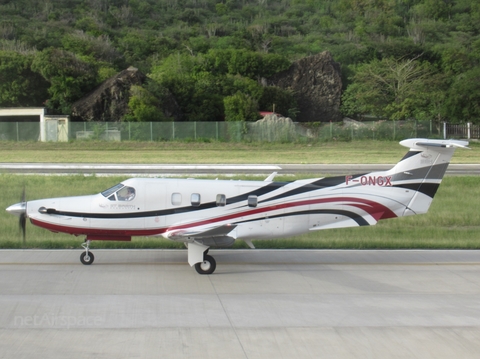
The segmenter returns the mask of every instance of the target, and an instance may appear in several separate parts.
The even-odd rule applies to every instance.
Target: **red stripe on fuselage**
[[[41,221],[36,219],[30,218],[31,223],[39,227],[44,228],[53,232],[57,232],[70,234],[78,236],[79,235],[105,236],[112,237],[118,237],[122,238],[134,236],[152,236],[160,234],[166,231],[165,227],[164,229],[139,230],[127,230],[107,229],[85,228],[63,226]]]

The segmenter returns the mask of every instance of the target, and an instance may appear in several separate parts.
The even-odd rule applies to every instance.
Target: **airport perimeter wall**
[[[106,140],[111,141],[198,141],[253,142],[257,141],[276,142],[307,142],[337,140],[344,141],[368,139],[379,140],[398,140],[417,137],[428,138],[479,138],[479,125],[450,125],[446,123],[436,124],[430,122],[408,121],[374,121],[368,122],[346,121],[338,123],[296,123],[284,121],[271,121],[265,122],[148,122],[144,123],[122,122],[69,122],[66,129],[64,122],[56,127],[49,124],[46,141]],[[9,141],[39,141],[42,133],[41,122],[0,122],[0,140]]]

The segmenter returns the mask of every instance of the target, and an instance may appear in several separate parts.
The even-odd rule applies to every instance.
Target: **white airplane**
[[[456,148],[467,148],[469,142],[454,140],[409,139],[399,142],[410,150],[391,170],[363,174],[301,180],[290,182],[273,182],[275,172],[263,181],[212,180],[149,178],[130,178],[96,195],[26,201],[7,207],[7,211],[20,217],[20,223],[24,225],[27,217],[35,225],[52,231],[86,237],[80,260],[85,265],[93,264],[94,256],[89,249],[90,242],[94,240],[130,241],[133,236],[161,236],[170,240],[185,243],[188,249],[188,262],[200,274],[212,274],[217,267],[213,257],[207,254],[210,247],[229,247],[239,238],[253,248],[252,240],[271,239],[331,228],[375,225],[379,220],[426,213],[439,186]]]

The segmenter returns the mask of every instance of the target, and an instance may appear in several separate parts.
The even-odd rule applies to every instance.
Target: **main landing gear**
[[[215,271],[216,267],[216,263],[215,259],[211,256],[207,254],[208,250],[204,253],[204,257],[203,262],[196,263],[195,266],[197,273],[204,275],[212,274]]]
[[[187,246],[189,254],[189,262],[191,266],[194,266],[197,272],[202,275],[207,275],[211,274],[215,271],[216,267],[216,262],[214,258],[208,254],[209,247],[199,244],[195,243],[191,243]],[[94,261],[94,256],[90,249],[90,240],[86,239],[82,246],[86,250],[80,254],[80,259],[81,263],[85,265],[91,265]]]
[[[94,257],[93,253],[89,251],[90,240],[86,240],[85,243],[82,244],[82,247],[86,250],[80,256],[80,260],[82,264],[87,265],[91,265],[94,261]]]

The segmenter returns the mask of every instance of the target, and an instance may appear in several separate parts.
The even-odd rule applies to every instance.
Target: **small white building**
[[[32,107],[24,108],[19,107],[17,108],[0,108],[0,121],[2,121],[2,117],[11,119],[17,117],[24,122],[27,120],[30,122],[39,122],[40,130],[39,140],[43,142],[50,141],[57,142],[67,142],[69,137],[69,116],[65,115],[57,116],[46,115],[46,108],[41,107],[41,108]]]

